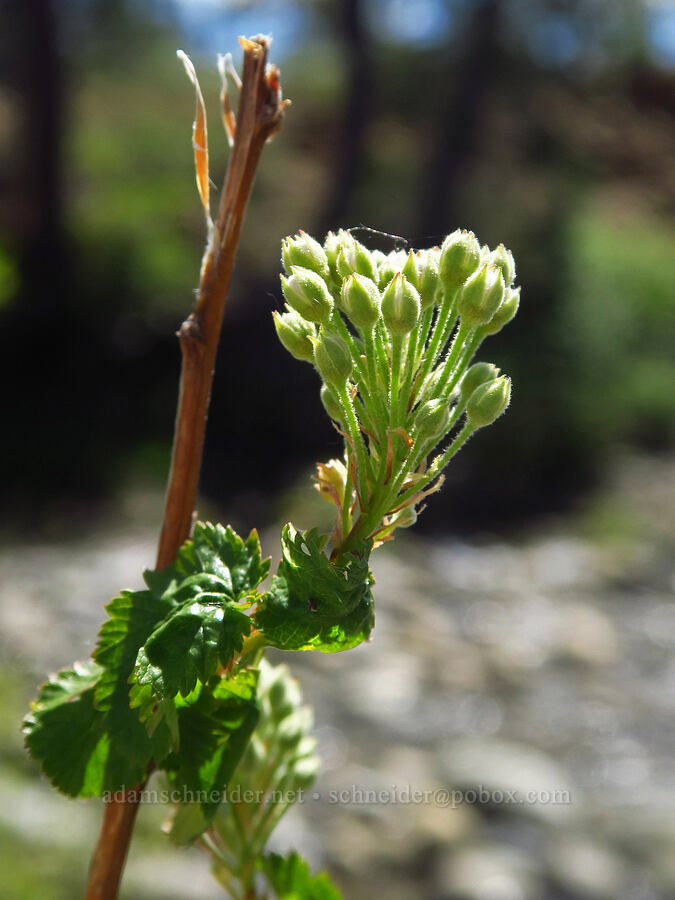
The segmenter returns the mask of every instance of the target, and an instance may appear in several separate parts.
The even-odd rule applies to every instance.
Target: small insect
[[[408,248],[410,243],[407,239],[401,236],[376,229],[361,224],[347,228],[346,231],[350,233],[355,231],[360,232],[366,232],[369,234],[384,238],[391,242],[395,250],[400,250]]]

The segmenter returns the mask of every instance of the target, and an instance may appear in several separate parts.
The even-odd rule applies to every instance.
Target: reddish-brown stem
[[[201,465],[208,407],[223,314],[244,215],[263,145],[280,129],[284,106],[281,100],[277,70],[267,66],[268,38],[259,37],[241,41],[244,51],[242,81],[235,136],[220,203],[219,211],[202,264],[199,293],[195,308],[177,332],[183,358],[172,457],[156,565],[156,569],[163,569],[175,559],[178,549],[190,534]],[[144,785],[140,784],[118,799],[106,800],[102,826],[91,864],[85,900],[112,900],[116,897]]]

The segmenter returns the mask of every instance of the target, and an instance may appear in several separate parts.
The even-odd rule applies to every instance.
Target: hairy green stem
[[[357,482],[361,505],[364,509],[368,502],[368,492],[367,479],[369,470],[368,461],[368,456],[362,434],[360,430],[349,391],[346,383],[335,387],[344,413],[348,431],[352,442],[356,456]]]

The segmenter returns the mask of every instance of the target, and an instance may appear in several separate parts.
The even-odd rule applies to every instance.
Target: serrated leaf
[[[171,773],[174,788],[182,791],[185,798],[199,800],[204,815],[209,819],[214,815],[230,780],[254,730],[259,718],[259,708],[255,696],[256,670],[248,670],[230,678],[222,678],[213,691],[203,688],[193,703],[178,706],[177,713],[181,749],[179,754],[171,754],[165,761],[164,767]]]
[[[200,594],[197,599],[180,607],[155,629],[139,652],[134,673],[136,682],[142,686],[150,686],[155,698],[172,697],[179,693],[185,696],[193,690],[198,681],[205,682],[221,668],[225,666],[242,647],[244,638],[251,631],[251,619],[239,610],[224,604],[218,595]]]
[[[145,572],[147,591],[123,591],[107,607],[109,618],[101,629],[93,661],[59,673],[43,687],[25,723],[26,743],[56,787],[68,794],[86,796],[132,786],[145,777],[150,762],[158,766],[180,743],[179,701],[173,697],[180,690],[189,695],[181,706],[187,708],[200,696],[199,688],[241,648],[244,636],[250,632],[251,621],[240,609],[258,599],[255,590],[268,572],[269,560],[262,560],[257,534],[253,531],[245,543],[231,528],[197,523],[193,539],[183,544],[174,563],[162,572]],[[217,747],[201,758],[215,782],[222,777],[237,746],[233,739],[226,759]],[[130,685],[137,659],[143,682]],[[228,739],[239,723],[232,720],[228,726]],[[227,723],[221,711],[221,733]],[[143,654],[146,642],[150,647],[149,656]],[[217,701],[224,711],[228,704]]]
[[[260,859],[258,865],[263,872],[278,900],[341,900],[342,894],[331,881],[327,873],[323,872],[312,876],[308,863],[294,851],[284,857],[275,853],[268,854]]]
[[[183,544],[174,563],[161,573],[146,572],[145,577],[151,593],[162,591],[162,601],[172,604],[167,615],[144,638],[136,653],[131,680],[131,704],[142,720],[156,724],[161,714],[160,701],[192,692],[198,682],[205,682],[221,668],[226,667],[235,654],[242,649],[244,639],[251,631],[251,620],[242,610],[259,598],[256,589],[269,572],[269,559],[263,560],[257,532],[253,529],[245,542],[230,526],[197,523],[191,540]]]
[[[105,762],[108,746],[104,747],[103,716],[94,706],[94,690],[101,672],[100,666],[90,661],[59,672],[42,687],[37,698],[31,705],[32,711],[24,720],[23,730],[27,747],[32,757],[40,762],[45,773],[56,787],[70,796],[94,794],[92,782],[97,780],[95,772],[87,770],[98,770]]]
[[[251,629],[251,620],[241,609],[258,599],[256,589],[269,572],[269,559],[262,560],[259,538],[254,529],[245,542],[231,527],[197,522],[192,539],[181,547],[175,563],[162,573],[146,573],[146,582],[152,591],[163,590],[162,599],[173,604],[169,614],[145,637],[143,645],[138,647],[132,679],[131,701],[142,719],[150,721],[160,700],[191,693],[198,681],[205,682],[221,668],[225,667],[242,646]]]
[[[96,705],[103,710],[111,708],[113,694],[119,689],[120,680],[125,684],[134,666],[138,651],[157,624],[170,614],[176,605],[172,600],[154,594],[151,590],[143,591],[123,591],[106,606],[109,617],[100,629],[98,641],[93,657],[104,669],[96,693]]]
[[[368,638],[374,624],[374,613],[371,589],[372,577],[369,571],[366,545],[351,554],[339,565],[331,562],[322,551],[322,539],[315,530],[302,534],[288,524],[282,532],[282,560],[269,592],[259,603],[253,621],[272,645],[289,650],[319,649],[325,652],[335,652],[351,648]]]
[[[24,722],[25,741],[32,757],[40,762],[45,773],[58,789],[69,795],[86,797],[133,786],[145,776],[148,764],[163,737],[153,741],[130,709],[111,721],[111,712],[103,712],[95,706],[95,691],[102,671],[99,665],[91,660],[53,675],[41,690]]]
[[[194,530],[193,540],[195,551],[203,570],[216,574],[231,585],[235,600],[240,600],[256,589],[267,576],[271,559],[262,559],[259,538],[256,529],[252,530],[245,542],[230,526],[214,525],[210,523],[197,523]]]
[[[198,580],[189,582],[190,576],[209,575],[215,576],[214,580],[201,582],[201,590],[225,593],[237,602],[241,602],[260,585],[269,572],[270,558],[262,559],[259,538],[256,529],[252,530],[245,542],[230,526],[199,522],[195,524],[192,538],[184,543],[179,550],[175,562],[161,572],[145,571],[144,578],[151,591],[157,595],[174,596],[183,584],[199,584]],[[182,595],[179,600],[186,599]]]

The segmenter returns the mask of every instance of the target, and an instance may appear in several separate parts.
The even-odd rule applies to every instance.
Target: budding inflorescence
[[[504,412],[510,401],[510,380],[491,363],[469,364],[483,339],[500,331],[517,313],[521,289],[515,286],[515,264],[512,254],[501,244],[493,250],[480,244],[472,232],[458,230],[447,236],[440,247],[414,251],[371,252],[348,231],[330,232],[322,244],[303,232],[282,241],[282,289],[287,305],[286,312],[274,314],[277,333],[283,345],[295,358],[312,362],[322,379],[321,401],[345,441],[345,460],[318,465],[317,489],[339,509],[332,538],[335,553],[345,553],[364,541],[374,544],[390,539],[396,528],[407,527],[416,520],[422,500],[441,486],[444,468],[475,430],[489,425]]]

